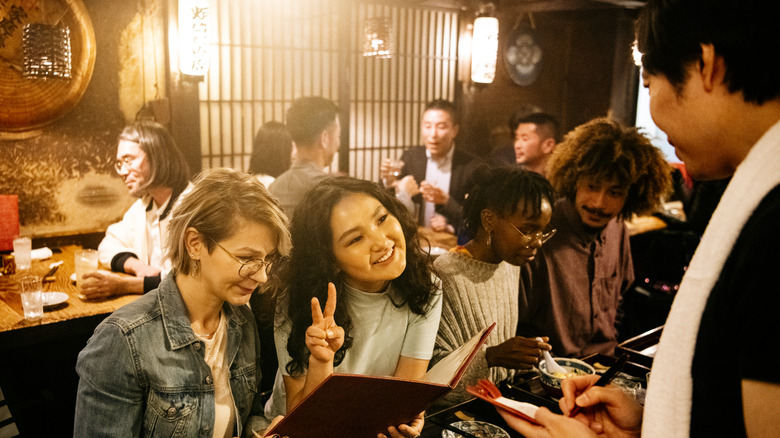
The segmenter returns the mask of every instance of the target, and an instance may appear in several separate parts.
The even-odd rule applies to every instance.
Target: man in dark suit
[[[455,107],[451,102],[444,100],[434,100],[426,105],[422,120],[421,133],[424,146],[416,146],[405,151],[401,158],[403,166],[397,176],[393,174],[390,160],[384,160],[380,172],[387,187],[394,187],[398,198],[413,211],[418,211],[422,224],[436,231],[448,230],[453,233],[460,224],[463,203],[471,176],[483,160],[455,147],[454,139],[457,135],[459,126]]]

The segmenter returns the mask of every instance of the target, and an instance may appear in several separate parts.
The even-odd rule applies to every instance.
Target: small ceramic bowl
[[[503,429],[491,423],[479,421],[461,421],[452,423],[451,426],[470,434],[478,438],[510,438],[510,435]],[[442,431],[442,438],[462,438],[462,435],[446,429]]]
[[[547,371],[545,360],[541,360],[538,365],[540,373],[540,381],[543,388],[551,397],[558,398],[562,397],[561,382],[563,378],[553,375]],[[580,375],[595,374],[595,369],[589,364],[581,360],[570,358],[553,358],[561,366]]]

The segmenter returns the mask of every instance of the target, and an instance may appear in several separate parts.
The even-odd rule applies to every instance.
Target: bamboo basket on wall
[[[81,0],[9,0],[0,5],[0,16],[5,30],[0,36],[0,138],[22,138],[30,136],[68,112],[76,106],[87,88],[94,68],[96,45],[94,31],[87,10]],[[66,26],[70,29],[71,62],[71,75],[70,79],[58,78],[45,79],[24,77],[23,28],[28,23],[56,24]]]

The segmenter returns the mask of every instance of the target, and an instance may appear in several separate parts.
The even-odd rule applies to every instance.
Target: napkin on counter
[[[47,247],[43,247],[41,248],[35,249],[31,251],[31,259],[34,260],[44,260],[49,258],[53,256],[52,250]]]

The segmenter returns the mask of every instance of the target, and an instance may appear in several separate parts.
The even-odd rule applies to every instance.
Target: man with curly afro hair
[[[520,318],[518,333],[536,333],[548,336],[554,352],[560,356],[583,356],[595,353],[612,354],[617,343],[616,319],[621,296],[630,286],[634,278],[628,231],[623,221],[633,215],[652,212],[660,206],[663,197],[671,187],[671,169],[659,150],[636,128],[626,128],[614,120],[599,118],[575,128],[555,149],[548,166],[547,176],[559,197],[554,206],[550,227],[557,229],[556,235],[543,247],[531,265],[530,274],[525,276],[520,292]]]

